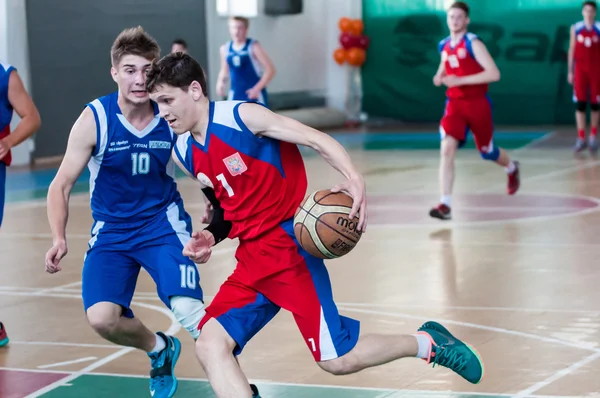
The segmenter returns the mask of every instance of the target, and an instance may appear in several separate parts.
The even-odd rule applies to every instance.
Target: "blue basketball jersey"
[[[229,41],[227,46],[228,52],[226,57],[230,72],[231,86],[228,100],[247,100],[246,91],[254,86],[261,79],[263,72],[260,64],[254,56],[252,47],[255,42],[253,39],[248,38],[244,46],[239,50],[235,50],[233,46],[233,41]],[[266,90],[262,89],[262,98],[258,97],[257,101],[266,105]]]
[[[92,215],[95,221],[134,223],[156,215],[167,209],[172,203],[182,201],[175,182],[175,166],[171,159],[171,151],[177,137],[164,119],[159,116],[158,107],[153,102],[155,117],[141,132],[130,124],[123,115],[117,103],[118,91],[111,94],[97,99],[87,105],[94,113],[97,130],[97,144],[88,165],[90,173],[90,190]]]

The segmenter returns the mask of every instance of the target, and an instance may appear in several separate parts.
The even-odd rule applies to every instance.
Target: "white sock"
[[[166,343],[164,339],[160,336],[157,334],[155,334],[156,338],[156,342],[155,346],[151,352],[149,353],[157,353],[161,351],[166,348]]]
[[[504,168],[505,170],[508,174],[512,174],[515,171],[516,167],[515,163],[511,160],[508,166]]]
[[[431,349],[431,344],[432,344],[430,339],[427,335],[423,334],[416,334],[412,335],[417,339],[418,346],[418,350],[417,357],[418,358],[428,359],[430,355]]]
[[[441,203],[449,207],[451,207],[451,195],[443,195],[442,197],[441,195],[440,203]]]

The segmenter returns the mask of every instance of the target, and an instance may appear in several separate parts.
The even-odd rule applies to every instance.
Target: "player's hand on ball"
[[[65,241],[58,241],[50,248],[46,254],[45,259],[45,269],[47,273],[53,274],[62,270],[62,269],[59,265],[60,261],[65,257],[68,251],[67,245]]]
[[[460,77],[458,77],[454,75],[448,75],[441,78],[443,84],[450,88],[451,87],[459,86],[460,84]]]
[[[359,221],[357,231],[362,232],[366,232],[367,218],[367,212],[366,189],[365,183],[363,178],[359,173],[348,180],[335,186],[330,192],[338,192],[343,191],[353,198],[353,205],[348,218],[353,219],[358,213]]]
[[[210,234],[210,232],[203,232],[193,232],[192,237],[185,246],[182,253],[189,258],[194,262],[198,264],[206,263],[209,259],[212,252],[211,248],[212,244],[206,234]],[[214,241],[214,237],[212,240]]]
[[[206,206],[204,213],[201,220],[202,223],[209,224],[212,220],[214,212],[214,208],[212,204],[211,203],[207,203]]]

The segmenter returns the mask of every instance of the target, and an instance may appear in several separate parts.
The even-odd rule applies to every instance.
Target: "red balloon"
[[[353,37],[351,34],[347,33],[342,33],[339,38],[339,41],[342,47],[347,50],[353,47],[354,42]]]
[[[368,37],[364,35],[359,35],[358,38],[357,42],[356,47],[363,49],[367,49],[370,43],[370,41]]]

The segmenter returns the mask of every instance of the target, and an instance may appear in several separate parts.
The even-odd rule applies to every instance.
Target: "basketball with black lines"
[[[300,245],[313,256],[325,259],[331,259],[338,258],[347,254],[356,246],[362,235],[357,230],[359,219],[357,215],[352,219],[348,218],[354,201],[350,196],[342,192],[333,193],[329,190],[320,190],[309,195],[302,203],[297,210],[294,217],[294,233]]]

